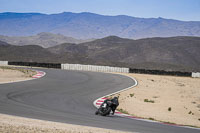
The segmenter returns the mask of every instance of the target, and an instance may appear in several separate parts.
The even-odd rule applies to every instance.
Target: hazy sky
[[[145,18],[155,17],[153,18],[161,17],[165,18],[182,20],[191,21],[200,21],[200,0],[0,0],[0,12],[37,12],[49,14],[55,13],[68,12],[77,12],[75,13],[84,12],[89,12],[106,15],[126,15]]]

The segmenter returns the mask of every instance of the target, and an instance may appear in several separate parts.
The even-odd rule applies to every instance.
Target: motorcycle
[[[102,104],[99,109],[95,112],[96,115],[100,114],[101,116],[105,116],[109,115],[112,109],[111,107],[113,103],[110,101],[105,102],[107,103],[102,103]]]

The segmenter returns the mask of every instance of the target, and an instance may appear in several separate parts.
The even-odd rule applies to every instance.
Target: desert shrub
[[[155,103],[155,101],[147,99],[144,99],[144,102]]]
[[[128,111],[124,110],[120,108],[121,109],[117,109],[118,111],[125,114],[129,114]]]
[[[132,97],[134,96],[134,93],[130,94],[129,93],[130,97]]]

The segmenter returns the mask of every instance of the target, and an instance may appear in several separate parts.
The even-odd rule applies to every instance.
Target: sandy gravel
[[[160,121],[179,124],[184,125],[188,125],[200,127],[200,78],[181,77],[167,76],[148,75],[142,74],[125,74],[136,78],[135,79],[138,81],[138,86],[126,91],[122,92],[118,95],[120,104],[118,108],[120,108],[132,115],[144,118],[148,118]],[[146,98],[146,103],[145,101]]]
[[[91,127],[76,125],[60,123],[47,121],[41,120],[31,119],[20,117],[12,116],[8,115],[0,114],[0,133],[125,133],[125,132],[114,130],[105,129],[99,128]]]
[[[36,73],[30,70],[21,69],[17,68],[7,67],[0,66],[0,84],[3,83],[7,83],[11,82],[22,81],[32,79],[32,77],[35,73],[36,75]]]

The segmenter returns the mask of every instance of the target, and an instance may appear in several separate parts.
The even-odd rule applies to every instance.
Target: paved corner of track
[[[124,91],[125,91],[132,88],[137,86],[138,84],[137,80],[134,78],[130,76],[124,75],[122,76],[126,76],[133,80],[135,84],[129,87],[123,89],[119,91],[106,95],[99,98],[94,101],[93,104],[96,108],[99,108],[100,106],[104,101],[104,100],[108,99],[106,98],[108,97],[121,92]],[[123,117],[131,118],[134,117],[120,112],[118,111],[117,111],[114,113],[118,116]],[[119,74],[117,75],[122,75],[120,74]]]

